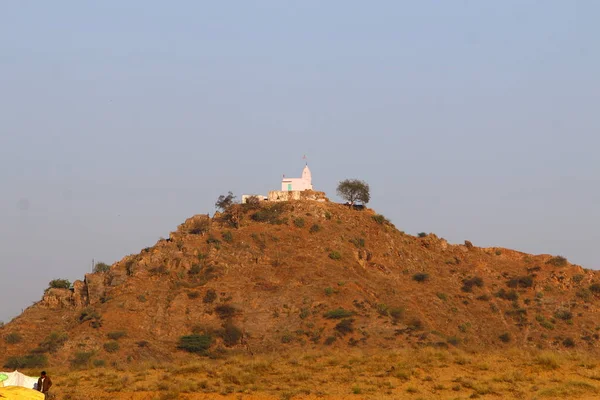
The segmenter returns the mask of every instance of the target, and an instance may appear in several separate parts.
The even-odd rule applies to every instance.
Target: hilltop
[[[478,248],[468,241],[456,246],[433,234],[409,235],[397,229],[389,220],[370,209],[356,210],[333,202],[302,201],[232,205],[224,214],[192,216],[167,237],[137,254],[124,257],[105,271],[86,275],[71,288],[47,288],[42,299],[0,329],[0,360],[5,367],[50,365],[99,366],[106,364],[185,360],[197,356],[222,357],[230,353],[258,354],[289,349],[358,349],[377,350],[424,347],[494,350],[512,347],[547,349],[597,349],[599,345],[597,314],[600,301],[600,275],[572,264],[560,256],[526,254],[502,248]]]

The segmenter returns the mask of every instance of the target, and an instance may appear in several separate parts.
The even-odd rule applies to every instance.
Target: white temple
[[[296,191],[313,190],[312,181],[312,177],[311,172],[307,164],[303,170],[301,178],[289,178],[283,177],[282,182],[281,191]]]

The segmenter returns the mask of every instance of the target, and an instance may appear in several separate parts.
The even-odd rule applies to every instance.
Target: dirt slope
[[[513,347],[564,348],[598,348],[600,279],[596,271],[587,270],[550,255],[529,255],[502,248],[476,248],[469,243],[454,246],[432,234],[420,238],[403,233],[371,210],[358,211],[339,204],[302,201],[251,206],[235,205],[226,213],[210,218],[204,214],[190,218],[168,237],[134,255],[126,256],[104,273],[88,274],[71,289],[47,289],[42,300],[0,329],[0,360],[5,366],[30,353],[30,361],[45,355],[53,365],[157,360],[164,361],[197,357],[178,348],[180,337],[194,333],[213,338],[207,353],[214,357],[229,351],[257,353],[293,347],[318,349],[354,347],[390,349],[412,346],[460,347],[474,349]]]

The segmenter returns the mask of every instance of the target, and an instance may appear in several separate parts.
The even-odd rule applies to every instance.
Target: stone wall
[[[321,192],[309,190],[303,191],[270,191],[268,195],[268,201],[276,202],[281,201],[306,200],[319,201],[328,201],[328,200],[324,192]]]

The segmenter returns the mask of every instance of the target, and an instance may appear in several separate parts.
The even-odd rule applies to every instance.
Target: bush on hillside
[[[503,343],[507,343],[511,341],[511,337],[510,333],[507,332],[500,335],[499,334],[499,338]]]
[[[211,335],[207,334],[194,334],[180,337],[177,348],[192,353],[201,354],[205,354],[212,344],[213,340]]]
[[[331,319],[340,319],[349,317],[355,314],[354,313],[354,312],[340,308],[332,310],[326,312],[323,316],[326,318]]]
[[[112,341],[104,343],[103,347],[106,352],[111,353],[117,352],[120,348],[120,346],[118,342],[116,341]]]
[[[49,282],[49,288],[65,289],[69,289],[71,285],[70,281],[66,279],[55,279]]]
[[[316,224],[314,224],[310,227],[309,232],[312,233],[316,233],[320,231],[322,229],[320,225]]]
[[[372,218],[376,223],[381,225],[387,222],[389,222],[388,221],[385,216],[381,215],[382,214],[378,214],[373,216],[372,217]]]
[[[111,266],[103,262],[99,262],[95,264],[93,272],[96,273],[104,273],[109,271]]]
[[[594,283],[589,286],[589,290],[594,293],[600,293],[600,283]]]
[[[564,309],[560,309],[562,310],[557,310],[554,314],[555,317],[559,319],[567,321],[567,320],[571,320],[573,318],[573,314],[571,311]]]
[[[5,342],[8,344],[16,344],[21,342],[22,340],[22,335],[16,332],[14,332],[7,334],[4,338]]]
[[[571,348],[575,347],[575,343],[573,339],[569,337],[567,338],[565,338],[562,343],[565,347],[570,348]]]
[[[91,359],[94,355],[94,352],[76,352],[73,357],[70,361],[72,367],[79,368],[87,367],[88,366]]]
[[[566,266],[568,261],[567,260],[565,257],[561,256],[551,257],[547,262],[546,260],[546,264],[558,267]]]
[[[426,273],[417,273],[412,276],[412,279],[416,281],[417,282],[422,283],[428,280],[429,280],[429,275]]]
[[[223,304],[215,307],[215,311],[220,318],[223,319],[229,319],[233,317],[237,311],[234,307],[228,304]]]
[[[63,332],[51,332],[39,345],[37,351],[43,353],[47,352],[54,353],[64,345],[68,339],[68,335]]]
[[[193,300],[194,299],[198,298],[200,295],[200,293],[196,291],[192,291],[187,293],[188,298]]]
[[[233,241],[233,236],[231,232],[232,231],[226,231],[221,234],[222,238],[225,242],[230,243]]]
[[[506,290],[502,288],[496,294],[497,297],[507,300],[513,301],[518,300],[519,296],[517,292],[514,290],[506,291]]]
[[[223,339],[224,344],[229,347],[236,345],[240,340],[243,334],[241,330],[230,322],[229,322],[224,325],[223,329],[219,332],[219,336]]]
[[[418,237],[421,238],[427,237],[429,235],[425,232],[420,232],[419,234],[418,232]]]
[[[285,207],[283,203],[277,203],[273,205],[268,205],[263,207],[251,216],[251,219],[257,222],[269,223],[270,224],[278,225],[286,223],[286,220],[282,218],[282,216],[285,210]]]
[[[305,220],[303,218],[299,217],[300,218],[295,218],[293,222],[295,226],[299,228],[303,228],[305,225]]]
[[[343,319],[339,322],[336,325],[334,329],[343,336],[349,333],[352,333],[354,329],[353,327],[354,319],[352,318],[346,318],[348,319]]]
[[[203,303],[208,304],[212,303],[216,300],[217,296],[217,294],[215,290],[213,289],[208,289],[203,298]]]
[[[474,287],[479,287],[479,288],[483,287],[484,283],[482,278],[478,276],[467,279],[463,279],[462,283],[463,283],[461,290],[465,292],[472,292]]]
[[[29,355],[21,356],[9,357],[6,361],[3,367],[11,370],[29,368],[41,368],[46,366],[48,361],[46,354],[27,354]]]
[[[210,223],[209,218],[194,217],[191,221],[187,222],[184,228],[184,232],[195,235],[202,235],[208,232],[210,228]]]
[[[533,277],[531,276],[521,276],[510,279],[507,283],[507,285],[511,288],[529,288],[533,286]]]
[[[107,335],[108,338],[115,341],[120,339],[126,336],[126,331],[120,330],[122,331],[117,331],[109,332]]]
[[[356,238],[349,239],[350,243],[354,244],[354,246],[358,248],[362,248],[365,247],[365,239],[363,238],[356,237]]]
[[[341,254],[337,251],[333,251],[328,254],[329,258],[333,260],[340,260],[341,258]]]

